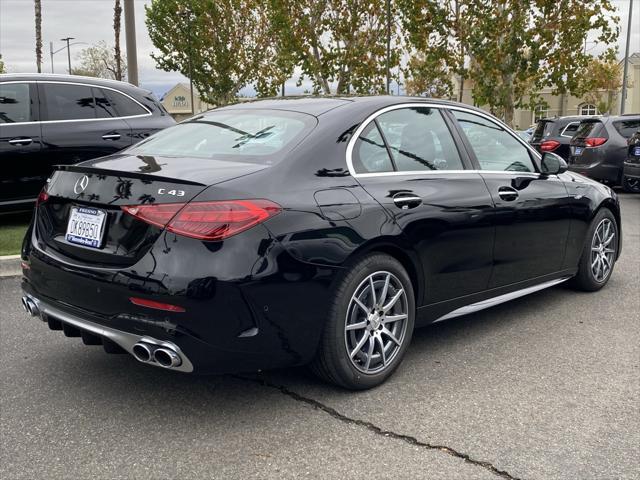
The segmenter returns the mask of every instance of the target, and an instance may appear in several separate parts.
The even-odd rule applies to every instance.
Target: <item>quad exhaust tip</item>
[[[24,310],[32,316],[39,316],[40,314],[39,310],[37,305],[33,300],[26,296],[23,296],[21,300],[22,305]]]
[[[145,342],[146,341],[141,341],[132,346],[132,353],[137,360],[143,363],[154,363],[164,368],[168,368],[169,369],[178,367],[183,363],[180,354],[167,344],[160,346]]]

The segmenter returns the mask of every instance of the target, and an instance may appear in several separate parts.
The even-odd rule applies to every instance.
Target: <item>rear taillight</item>
[[[275,203],[268,200],[257,199],[253,200],[238,200],[199,202],[194,202],[187,204],[170,204],[127,206],[121,207],[123,211],[143,221],[166,229],[171,232],[189,237],[210,241],[221,240],[246,230],[260,223],[277,214],[281,211],[281,207]]]
[[[47,193],[45,189],[42,189],[36,200],[36,206],[46,202],[49,198],[49,194]]]
[[[597,147],[603,145],[607,140],[607,138],[601,137],[589,137],[591,138],[586,138],[584,141],[586,146],[589,147]]]
[[[546,152],[551,152],[558,148],[560,146],[560,142],[553,140],[547,140],[541,143],[540,147],[541,151]]]

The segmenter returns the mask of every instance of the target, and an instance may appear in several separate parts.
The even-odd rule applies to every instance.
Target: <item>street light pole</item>
[[[51,67],[51,72],[53,75],[54,71],[54,58],[53,43],[54,42],[50,41],[50,49]]]
[[[71,71],[71,66],[70,47],[70,40],[72,40],[75,38],[73,37],[68,37],[61,39],[61,41],[65,41],[67,45],[66,48],[67,48],[68,58],[68,72],[71,76],[72,72]]]
[[[387,33],[386,56],[386,92],[388,96],[390,93],[390,55],[391,33],[391,4],[390,0],[386,0],[386,9]]]
[[[625,108],[627,89],[628,65],[631,32],[632,18],[632,7],[635,0],[629,0],[629,4],[628,23],[626,41],[624,62],[623,75],[623,79],[621,97],[621,102],[620,113],[621,115],[625,113]]]
[[[137,52],[135,28],[135,13],[133,0],[124,0],[124,9],[125,25],[126,43],[127,65],[127,76],[129,83],[138,86],[138,75]]]

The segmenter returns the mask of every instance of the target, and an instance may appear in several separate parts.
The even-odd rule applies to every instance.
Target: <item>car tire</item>
[[[624,191],[630,193],[640,193],[640,179],[624,176],[622,184]]]
[[[613,213],[607,208],[603,208],[598,211],[589,227],[579,264],[578,272],[572,280],[572,286],[582,291],[596,291],[605,286],[612,274],[617,256],[619,241],[619,229]]]
[[[374,253],[365,256],[350,265],[343,275],[336,281],[326,323],[317,353],[311,364],[312,371],[326,381],[351,390],[363,390],[378,386],[391,376],[401,362],[412,337],[415,320],[415,300],[412,283],[402,264],[391,256],[379,253]]]

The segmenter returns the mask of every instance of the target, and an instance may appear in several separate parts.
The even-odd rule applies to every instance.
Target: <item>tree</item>
[[[622,67],[615,59],[615,57],[610,56],[602,58],[594,58],[588,64],[581,77],[584,91],[582,98],[587,102],[595,105],[600,113],[610,113],[613,106],[616,101],[618,93],[622,86]]]
[[[34,0],[35,14],[35,31],[36,43],[35,50],[36,56],[37,72],[41,74],[42,68],[42,23],[41,4],[41,0]]]
[[[115,53],[115,49],[109,46],[103,40],[97,44],[82,50],[77,57],[80,62],[80,66],[72,70],[72,74],[111,79],[118,79],[118,68]],[[127,69],[121,66],[120,76],[124,75]]]
[[[539,102],[539,92],[546,87],[553,87],[553,94],[568,93],[580,96],[583,86],[580,78],[590,59],[581,48],[587,34],[594,32],[600,44],[608,46],[616,41],[619,31],[613,5],[609,0],[469,0],[447,1],[442,4],[436,0],[400,0],[403,7],[403,19],[413,48],[430,58],[443,58],[445,63],[443,73],[452,72],[460,75],[464,73],[473,82],[472,93],[475,104],[488,105],[492,112],[502,117],[509,124],[513,123],[514,110],[525,106],[531,108]]]
[[[158,67],[166,71],[178,71],[192,80],[203,100],[216,105],[224,105],[234,100],[241,88],[255,81],[268,91],[274,78],[281,84],[283,75],[276,70],[282,65],[283,56],[279,56],[275,49],[266,4],[261,0],[152,0],[151,4],[145,7],[147,17],[146,22],[151,40],[158,52],[151,54]]]
[[[2,57],[0,54],[0,74],[5,73],[6,73],[6,67],[3,60],[2,61]]]
[[[121,5],[120,0],[115,0],[114,13],[114,20],[113,24],[115,41],[114,46],[115,74],[115,79],[119,81],[123,79],[122,72],[122,58],[120,44],[121,19],[122,13],[122,9]]]
[[[350,1],[336,0],[270,0],[270,15],[274,29],[278,34],[278,43],[286,47],[290,55],[300,67],[302,74],[299,84],[304,76],[312,80],[314,87],[314,93],[330,94],[332,90],[331,84],[335,82],[335,93],[342,94],[351,92],[358,93],[381,93],[385,91],[387,21],[385,0]],[[390,61],[391,65],[397,64],[399,59],[398,49],[394,42]]]

